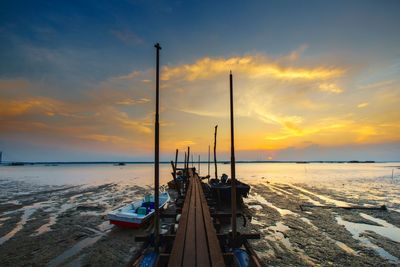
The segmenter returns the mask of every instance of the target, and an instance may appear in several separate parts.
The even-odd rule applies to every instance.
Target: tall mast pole
[[[190,153],[190,148],[188,145],[187,152],[187,172],[189,168]]]
[[[157,254],[159,251],[159,213],[159,55],[161,48],[158,42],[154,47],[156,48],[156,103],[155,126],[155,163],[154,161],[155,167],[155,192],[154,194],[155,206],[155,250]]]
[[[175,161],[175,170],[176,170],[178,162],[178,154],[179,150],[177,149],[176,148]]]
[[[215,179],[218,179],[217,166],[216,151],[217,134],[217,131],[218,125],[215,126],[214,139],[214,158],[215,174]]]
[[[231,143],[231,182],[232,188],[231,192],[232,220],[232,236],[233,240],[236,240],[237,231],[236,218],[236,184],[235,163],[235,158],[234,137],[234,122],[233,101],[233,83],[232,72],[230,72],[230,111]]]
[[[183,170],[184,169],[185,171],[186,167],[187,157],[187,153],[185,150],[184,164]]]
[[[208,178],[210,175],[210,144],[208,147]]]

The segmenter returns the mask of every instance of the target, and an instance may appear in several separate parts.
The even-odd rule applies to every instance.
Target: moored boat
[[[110,223],[121,227],[135,228],[139,228],[148,222],[154,214],[155,210],[155,204],[153,195],[146,195],[143,199],[139,201],[133,202],[127,205],[114,210],[107,214],[110,221]],[[160,193],[159,200],[159,208],[163,208],[170,199],[168,192]]]
[[[226,175],[222,175],[221,179],[210,179],[209,183],[208,184],[209,188],[214,199],[219,200],[217,201],[222,201],[225,203],[230,203],[231,201],[231,191],[232,187],[230,178],[229,180]],[[236,194],[237,202],[241,202],[241,199],[248,196],[250,190],[250,186],[247,184],[240,181],[236,179],[236,189],[237,193]]]

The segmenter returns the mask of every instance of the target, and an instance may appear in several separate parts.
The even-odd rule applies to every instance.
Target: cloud
[[[337,146],[393,142],[400,141],[399,128],[393,121],[398,121],[399,84],[397,80],[366,85],[359,85],[359,73],[355,73],[349,65],[329,67],[326,63],[308,62],[301,58],[302,49],[271,59],[266,56],[255,54],[224,58],[207,57],[183,64],[170,65],[162,68],[160,100],[161,108],[161,149],[169,151],[190,145],[194,152],[199,154],[212,144],[214,126],[218,123],[218,151],[224,153],[229,150],[229,69],[234,70],[234,104],[237,151],[267,149],[276,151],[290,147],[299,148],[309,141],[319,146]],[[151,154],[153,141],[154,106],[150,102],[154,103],[154,69],[137,70],[110,77],[86,90],[74,99],[51,96],[52,88],[45,88],[19,80],[0,82],[0,115],[3,119],[0,128],[0,136],[10,137],[29,132],[29,139],[39,136],[46,136],[47,140],[68,144],[91,144],[91,148],[115,151],[130,151],[140,149],[141,153]],[[370,105],[360,113],[359,108],[364,107]]]
[[[263,56],[257,55],[246,55],[248,56],[226,58],[212,58],[206,57],[198,60],[192,64],[185,64],[173,67],[167,66],[162,69],[162,80],[167,81],[173,79],[178,79],[192,81],[200,79],[211,79],[222,74],[227,74],[231,70],[240,75],[242,74],[248,75],[254,78],[267,77],[282,80],[319,80],[328,79],[341,76],[346,71],[343,69],[332,67],[327,67],[307,68],[284,66],[277,63]]]
[[[323,83],[319,85],[319,89],[322,91],[332,93],[338,94],[343,92],[343,89],[342,89],[335,84],[333,83]]]
[[[127,99],[120,100],[117,102],[115,103],[118,105],[132,105],[141,104],[145,104],[150,102],[150,99],[146,98],[136,99],[131,98],[127,98]]]
[[[368,102],[364,102],[357,105],[358,108],[363,108],[368,106],[370,104]]]

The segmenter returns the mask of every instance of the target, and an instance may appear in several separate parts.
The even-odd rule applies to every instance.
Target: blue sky
[[[179,66],[194,65],[203,58],[228,60],[222,64],[229,65],[228,59],[249,56],[255,61],[272,62],[281,68],[302,69],[342,69],[344,74],[339,77],[320,78],[319,85],[279,81],[280,90],[304,90],[316,86],[322,90],[339,92],[341,99],[317,94],[309,95],[303,100],[318,103],[340,101],[348,105],[363,105],[363,113],[349,119],[346,114],[355,113],[348,110],[337,120],[362,127],[363,131],[381,135],[377,130],[382,125],[394,124],[399,115],[390,104],[389,110],[383,110],[379,104],[367,114],[364,107],[373,107],[370,100],[377,93],[371,91],[358,95],[355,88],[385,84],[379,88],[387,94],[392,93],[392,99],[398,99],[400,67],[400,1],[229,1],[225,2],[205,1],[2,1],[0,7],[0,96],[3,101],[11,103],[2,116],[6,124],[0,137],[6,154],[15,159],[34,159],[23,157],[28,152],[47,151],[42,159],[52,158],[52,154],[63,155],[61,159],[67,160],[80,153],[81,141],[66,140],[60,122],[80,128],[84,123],[66,119],[91,112],[82,108],[85,101],[98,108],[103,105],[127,117],[132,125],[151,125],[151,83],[139,85],[134,81],[127,82],[116,79],[137,71],[142,81],[152,81],[151,71],[154,66],[154,42],[160,42],[162,46],[162,65],[180,71]],[[334,108],[317,119],[301,110],[277,110],[277,107],[267,106],[261,113],[274,113],[263,130],[265,134],[275,129],[273,124],[286,125],[288,120],[304,127],[296,133],[297,137],[310,134],[307,140],[288,141],[286,145],[259,142],[253,146],[242,146],[243,150],[285,151],[291,147],[304,148],[304,141],[326,147],[333,147],[334,158],[340,157],[337,146],[354,145],[364,142],[369,146],[392,143],[398,144],[397,126],[388,129],[388,137],[372,139],[358,136],[347,143],[319,143],[312,134],[317,131],[311,122],[318,126],[320,134],[327,126],[321,126],[334,112]],[[109,156],[126,159],[136,158],[138,151],[146,158],[151,158],[151,151],[148,147],[137,150],[123,151],[112,146],[120,138],[120,133],[111,131],[111,126],[94,125],[91,129],[84,129],[84,136],[96,139],[100,144],[86,144],[90,151],[93,146],[103,148],[83,154],[82,159],[103,159]],[[165,131],[168,135],[165,156],[183,139],[191,143],[202,153],[207,142],[200,137],[186,135],[180,136],[166,126]],[[105,102],[110,95],[103,92],[104,99],[99,100],[99,88],[141,101],[134,101],[136,106],[111,107]],[[166,85],[176,88],[205,88],[222,82],[219,77],[193,81],[189,83],[174,81]],[[171,102],[178,107],[169,113],[165,111],[166,125],[180,126],[186,118],[179,104]],[[210,128],[219,121],[218,116],[204,118],[197,111],[197,119],[202,127]],[[124,138],[130,136],[150,142],[151,138],[132,132],[120,132]],[[53,133],[47,140],[36,127],[39,123]],[[56,110],[55,106],[66,104],[65,109],[75,108],[78,113],[70,114]],[[265,80],[251,86],[256,92],[261,84],[274,85],[266,75]],[[32,131],[16,126],[28,122],[32,124]],[[25,109],[17,114],[10,111],[22,105]],[[373,122],[365,122],[371,114],[378,118]],[[58,145],[65,142],[72,142],[68,148]],[[49,117],[44,117],[37,109],[45,110]],[[279,134],[286,136],[289,129],[284,128]],[[254,118],[256,111],[243,112]],[[359,103],[353,103],[354,97],[360,97]],[[211,99],[203,99],[202,107]],[[285,118],[282,124],[275,118]],[[25,149],[20,147],[21,142],[26,143]],[[257,128],[255,120],[250,128]],[[112,142],[104,137],[112,135]],[[363,95],[368,95],[369,99],[361,99]],[[388,114],[388,121],[381,121]],[[187,93],[187,99],[195,96]],[[291,106],[290,99],[284,99]],[[141,109],[137,103],[147,108]]]

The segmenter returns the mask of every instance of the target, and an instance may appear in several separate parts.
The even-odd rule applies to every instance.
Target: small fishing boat
[[[208,185],[212,195],[214,199],[225,202],[226,203],[230,203],[231,201],[231,188],[232,190],[231,180],[227,178],[226,174],[222,175],[221,179],[210,179]],[[236,193],[237,200],[240,204],[242,197],[247,198],[248,195],[250,190],[250,186],[247,184],[240,181],[236,179],[236,185],[237,195]]]
[[[127,205],[114,210],[109,213],[108,216],[110,223],[121,227],[135,228],[139,228],[148,222],[154,213],[155,212],[154,197],[153,195],[146,195],[143,199],[139,201],[133,202]],[[163,208],[170,199],[168,192],[164,192],[159,194],[159,208]]]

